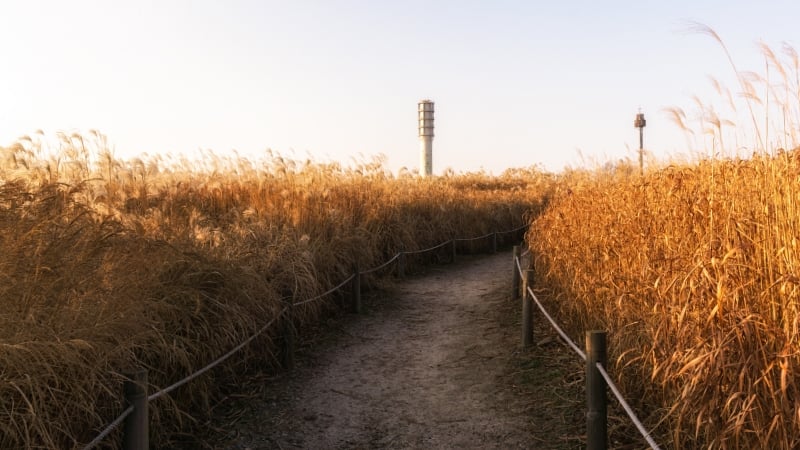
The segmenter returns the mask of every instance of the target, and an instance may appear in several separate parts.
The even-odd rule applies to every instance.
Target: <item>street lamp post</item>
[[[646,125],[646,121],[644,115],[641,111],[636,115],[636,118],[634,122],[634,126],[639,129],[640,144],[639,149],[639,158],[640,172],[643,176],[643,130]]]

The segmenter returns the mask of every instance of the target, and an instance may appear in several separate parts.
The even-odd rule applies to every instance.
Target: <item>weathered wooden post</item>
[[[353,275],[351,301],[351,309],[353,313],[359,314],[362,312],[361,289],[361,275],[358,264],[356,262],[353,266]]]
[[[518,300],[520,297],[520,288],[521,276],[517,265],[517,261],[519,257],[520,253],[520,248],[517,244],[513,248],[512,272],[513,270],[512,279],[512,300]]]
[[[522,343],[523,347],[528,347],[532,345],[534,336],[533,325],[533,301],[528,288],[533,285],[534,279],[534,274],[533,270],[526,270],[523,277],[522,314]]]
[[[498,243],[497,232],[493,232],[491,236],[491,253],[496,253],[498,248]]]
[[[399,279],[404,279],[405,277],[406,263],[406,253],[404,252],[400,252],[398,257],[397,268],[397,275]]]
[[[451,262],[454,263],[456,262],[457,248],[457,243],[455,238],[451,242]]]
[[[294,322],[294,318],[295,314],[294,307],[293,295],[289,294],[284,296],[283,300],[285,311],[285,316],[283,322],[283,328],[282,332],[283,336],[282,361],[283,367],[287,370],[292,370],[294,367],[294,352],[296,333]]]
[[[606,383],[596,366],[597,362],[605,367],[607,355],[606,342],[606,332],[594,330],[586,333],[586,387],[587,409],[586,415],[587,423],[587,450],[607,450],[607,410]]]
[[[128,379],[124,381],[123,390],[126,403],[133,406],[133,412],[125,419],[123,427],[123,450],[147,450],[149,447],[149,434],[147,388],[148,379],[146,370],[141,368],[130,372],[125,375]]]

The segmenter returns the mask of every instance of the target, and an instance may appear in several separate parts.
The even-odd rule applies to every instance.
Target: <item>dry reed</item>
[[[285,294],[301,300],[318,294],[348,277],[354,262],[365,268],[375,266],[402,249],[415,250],[458,236],[470,236],[521,226],[525,214],[540,207],[551,180],[535,170],[519,171],[499,177],[473,174],[421,180],[409,175],[395,177],[385,172],[378,159],[352,168],[287,160],[274,154],[265,164],[208,154],[199,163],[160,157],[124,162],[113,157],[103,136],[93,131],[88,136],[59,134],[60,153],[49,157],[41,133],[0,150],[0,330],[0,448],[78,448],[90,440],[122,410],[121,387],[124,370],[140,366],[148,368],[151,392],[184,377],[245,339],[278,314]],[[229,362],[151,404],[151,443],[156,448],[186,443],[221,396],[218,380],[235,380],[239,374],[257,370],[275,370],[275,331],[254,342]],[[315,304],[299,309],[299,322],[315,320],[326,308]],[[115,432],[106,445],[119,446],[119,435]]]
[[[788,63],[781,63],[768,46],[761,44],[767,66],[785,83],[776,90],[767,73],[759,77],[739,72],[731,60],[746,107],[746,121],[755,128],[734,127],[738,110],[728,90],[713,78],[717,91],[732,108],[722,113],[696,99],[701,121],[698,131],[689,127],[694,120],[680,108],[670,108],[667,115],[691,136],[706,136],[705,158],[694,164],[674,164],[636,177],[631,169],[563,173],[550,206],[528,233],[542,282],[560,293],[560,300],[550,304],[578,339],[586,329],[599,328],[609,330],[612,374],[666,448],[751,448],[791,449],[800,446],[800,263],[800,152],[782,150],[798,144],[794,137],[800,129],[800,87],[796,52],[785,46]],[[752,138],[757,152],[738,158],[738,144]],[[721,38],[708,27],[696,27],[722,44]]]

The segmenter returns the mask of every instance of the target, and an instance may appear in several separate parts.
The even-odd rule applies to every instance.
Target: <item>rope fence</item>
[[[529,226],[527,225],[523,225],[517,228],[505,231],[503,231],[495,232],[498,234],[506,234],[515,233],[523,230],[527,228]]]
[[[402,254],[411,255],[424,253],[439,249],[445,246],[450,245],[452,244],[453,240],[448,240],[450,241],[447,241],[431,247],[419,250],[409,251],[405,251],[398,253],[398,255]]]
[[[254,334],[225,354],[198,370],[173,384],[154,393],[147,397],[148,402],[152,401],[175,390],[179,387],[191,381],[211,369],[215,367],[226,360],[268,329],[273,323],[288,310],[284,307],[276,317],[271,320]]]
[[[302,305],[316,301],[321,299],[337,291],[352,281],[355,276],[356,275],[352,275],[337,285],[325,292],[309,299],[295,303],[294,302],[294,306]]]
[[[582,360],[586,361],[587,357],[585,352],[578,347],[575,343],[563,330],[555,321],[546,310],[539,300],[535,295],[529,286],[526,290],[539,309],[552,326],[557,333],[561,336],[564,341]]]
[[[476,237],[470,238],[457,238],[453,239],[454,241],[459,242],[466,242],[479,240],[487,238],[491,236],[495,235],[494,231],[493,233],[487,233],[487,234]]]
[[[405,256],[430,252],[451,245],[452,257],[455,262],[456,241],[474,241],[492,236],[491,251],[497,251],[497,234],[510,234],[524,230],[528,225],[524,225],[515,229],[490,233],[473,238],[455,238],[425,249],[399,252],[387,261],[375,267],[362,271],[356,266],[352,275],[327,291],[314,297],[296,303],[290,302],[273,318],[252,335],[226,353],[205,366],[180,380],[148,396],[146,394],[147,388],[146,371],[142,378],[135,378],[129,382],[126,380],[125,399],[129,406],[93,439],[83,449],[89,450],[101,444],[111,433],[124,424],[123,450],[143,450],[149,448],[147,404],[163,396],[188,383],[228,359],[270,328],[280,318],[285,316],[289,323],[293,321],[293,308],[320,300],[350,284],[353,284],[353,310],[360,313],[360,277],[383,269],[396,262],[398,263],[398,274],[402,279],[405,263]],[[284,350],[291,354],[286,358],[291,361],[293,338],[288,330],[284,343],[290,348]],[[129,389],[127,384],[132,384],[135,388]],[[287,329],[294,329],[290,324]],[[129,396],[129,390],[133,392]]]
[[[113,421],[93,440],[85,446],[86,449],[90,449],[96,446],[102,442],[108,435],[120,426],[127,417],[133,413],[134,409],[132,405],[127,408]]]
[[[618,388],[608,374],[602,364],[597,363],[596,367],[606,382],[608,386],[635,426],[645,439],[652,449],[656,450],[660,450],[658,444],[654,441],[649,432],[644,426],[635,414],[620,392]]]
[[[520,278],[523,282],[523,346],[528,347],[533,343],[532,311],[531,303],[535,304],[566,345],[572,349],[586,364],[587,416],[587,450],[607,450],[607,422],[606,387],[610,390],[644,439],[653,450],[661,450],[658,445],[624,398],[616,385],[605,369],[606,357],[606,331],[588,331],[586,337],[587,349],[585,353],[563,330],[546,310],[531,288],[535,271],[531,269],[523,270],[520,259],[529,253],[529,249],[522,254],[516,245],[514,249],[513,288],[512,298],[516,299],[520,298],[519,288]]]
[[[403,252],[399,252],[401,253],[398,253],[393,257],[384,263],[376,267],[361,272],[362,275],[373,273],[383,269],[396,261],[403,256]]]

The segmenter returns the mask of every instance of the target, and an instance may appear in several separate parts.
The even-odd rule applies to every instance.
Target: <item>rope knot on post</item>
[[[148,396],[147,391],[148,378],[146,369],[140,368],[127,373],[123,388],[125,399],[133,407],[133,411],[125,420],[123,428],[123,450],[147,450],[149,446]]]
[[[520,246],[518,245],[513,246],[513,250],[512,283],[512,300],[518,300],[520,297],[520,293],[521,279],[519,257],[520,259]]]
[[[597,365],[605,367],[607,358],[606,339],[606,331],[593,330],[586,333],[586,387],[587,409],[586,415],[587,425],[587,450],[607,450],[607,409],[606,382],[598,370]]]
[[[522,343],[523,347],[530,347],[533,343],[534,338],[533,323],[533,300],[530,291],[534,281],[534,271],[529,269],[523,273],[523,286],[522,319]]]
[[[397,270],[397,277],[404,280],[406,272],[406,253],[401,251],[398,255]]]
[[[283,338],[282,361],[284,368],[291,371],[294,367],[294,350],[296,337],[295,318],[293,295],[290,291],[286,291],[283,299],[285,314],[283,325]]]
[[[353,313],[359,314],[362,312],[361,289],[361,273],[358,264],[354,262],[353,267],[353,278],[352,282],[351,305],[351,309]]]

